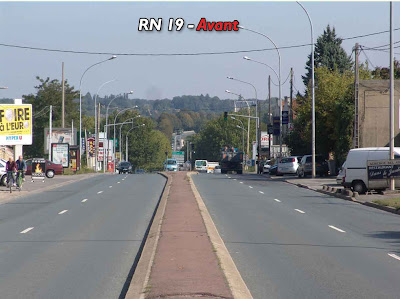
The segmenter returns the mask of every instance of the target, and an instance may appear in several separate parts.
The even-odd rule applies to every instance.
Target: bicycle
[[[19,191],[23,190],[22,189],[23,181],[23,172],[25,171],[21,170],[18,170],[16,180],[16,184]]]
[[[13,171],[7,171],[7,188],[9,188],[11,194],[12,192],[12,188],[13,184],[15,181],[15,175],[14,177],[15,172]]]

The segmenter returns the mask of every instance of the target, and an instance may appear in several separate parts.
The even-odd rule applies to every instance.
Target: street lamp
[[[281,95],[282,91],[281,80],[281,57],[280,52],[274,41],[271,39],[266,35],[262,33],[258,32],[254,30],[249,29],[239,25],[238,27],[241,29],[249,31],[262,36],[268,39],[274,46],[278,54],[279,70],[278,69],[279,75],[279,92],[280,116],[280,157],[282,157],[282,108]]]
[[[0,89],[8,89],[8,87],[0,87]]]
[[[79,167],[81,168],[82,147],[82,84],[83,78],[87,71],[93,67],[100,64],[116,58],[118,57],[114,55],[113,56],[107,59],[96,63],[88,67],[84,72],[81,77],[79,85],[80,101],[79,99],[80,107],[79,109],[80,113],[80,138],[79,142],[80,146],[80,152]]]
[[[109,103],[107,106],[106,111],[106,137],[107,145],[106,143],[107,148],[106,153],[107,154],[106,159],[106,164],[108,167],[108,157],[109,151],[108,128],[108,110],[110,105],[115,99],[119,97],[120,96],[115,96]],[[127,94],[133,94],[133,91],[131,91]],[[105,168],[104,166],[103,173],[105,173]],[[115,142],[115,133],[114,136],[114,141],[112,142]],[[139,106],[135,106],[136,109]],[[114,129],[115,131],[115,126]]]
[[[98,136],[97,111],[97,99],[99,92],[103,86],[107,84],[115,81],[115,79],[114,79],[103,83],[99,88],[96,93],[94,99],[94,106],[95,124],[95,170],[97,173],[98,155],[99,140]],[[104,153],[103,155],[103,164],[104,162]]]
[[[315,178],[316,176],[316,171],[315,150],[315,130],[316,132],[315,123],[315,88],[314,57],[314,47],[313,30],[313,26],[312,21],[308,12],[305,8],[300,2],[296,1],[299,6],[303,9],[307,16],[310,24],[311,34],[311,76],[312,74],[311,81],[312,103],[312,177]]]
[[[126,161],[128,161],[128,136],[130,132],[131,131],[136,128],[142,127],[146,125],[143,122],[143,124],[133,127],[129,130],[128,131],[126,135]]]
[[[238,119],[233,116],[229,117],[234,120],[236,120],[240,122],[242,126],[243,129],[244,127],[243,122],[239,119]],[[242,151],[245,152],[244,141],[244,136],[243,137],[243,142]],[[244,134],[244,132],[242,133]],[[246,131],[247,133],[247,130]]]
[[[248,118],[248,122],[247,137],[247,157],[249,157],[249,153],[250,151],[249,147],[250,131],[250,118]],[[225,90],[225,92],[236,95],[241,99],[243,97],[239,94],[235,93],[228,90]],[[250,116],[250,107],[247,100],[244,99],[247,105],[248,109],[248,116]],[[258,134],[258,130],[256,127],[257,130],[256,130]]]
[[[257,93],[256,87],[251,83],[246,81],[244,81],[231,77],[227,76],[227,79],[240,82],[251,86],[254,89],[256,102],[256,110],[257,124],[258,132],[260,132],[260,125],[258,117],[259,113],[258,109],[259,109]],[[255,164],[257,165],[257,173],[259,172],[258,170],[261,152],[261,143],[259,142],[259,138],[258,133],[256,137],[256,142],[258,150],[257,161],[259,163]]]

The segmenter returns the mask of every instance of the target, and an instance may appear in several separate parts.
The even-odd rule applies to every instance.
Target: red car
[[[47,178],[53,178],[55,174],[60,175],[64,174],[63,173],[63,166],[60,164],[56,164],[48,160],[46,160],[46,174]],[[26,175],[31,175],[32,173],[32,159],[28,159],[27,161],[26,159],[27,168]]]

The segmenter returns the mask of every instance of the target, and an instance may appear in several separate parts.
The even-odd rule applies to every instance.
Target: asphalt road
[[[0,298],[118,298],[131,268],[165,183],[165,178],[156,174],[147,174],[143,175],[102,175],[28,197],[22,197],[7,203],[0,205]]]
[[[230,253],[247,285],[255,298],[400,298],[400,216],[392,214],[305,189],[286,183],[250,175],[224,175],[200,174],[192,177]]]

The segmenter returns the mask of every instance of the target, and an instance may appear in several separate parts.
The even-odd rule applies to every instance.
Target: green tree
[[[336,36],[335,28],[331,29],[329,24],[326,29],[321,36],[318,37],[315,47],[314,60],[314,64],[315,68],[325,67],[332,71],[338,71],[339,73],[343,73],[352,69],[353,64],[351,59],[341,45],[342,43],[342,39]],[[308,55],[308,60],[306,64],[306,74],[302,78],[304,83],[307,88],[311,79],[311,55],[312,54]]]
[[[39,77],[36,77],[39,82],[39,86],[35,86],[36,94],[23,95],[24,103],[32,104],[33,110],[33,145],[24,147],[26,156],[31,157],[35,156],[40,157],[44,157],[44,128],[49,127],[49,113],[43,113],[43,111],[47,111],[49,105],[53,105],[53,127],[61,127],[62,123],[61,115],[62,95],[62,85],[58,80],[49,78],[43,79]],[[70,127],[73,119],[76,125],[79,124],[79,109],[78,104],[74,100],[79,97],[79,92],[77,91],[66,81],[65,84],[65,121],[66,127]]]
[[[373,79],[380,79],[389,80],[390,78],[390,69],[387,67],[377,67],[372,71],[372,75]],[[394,59],[394,78],[396,79],[400,79],[400,61]]]

